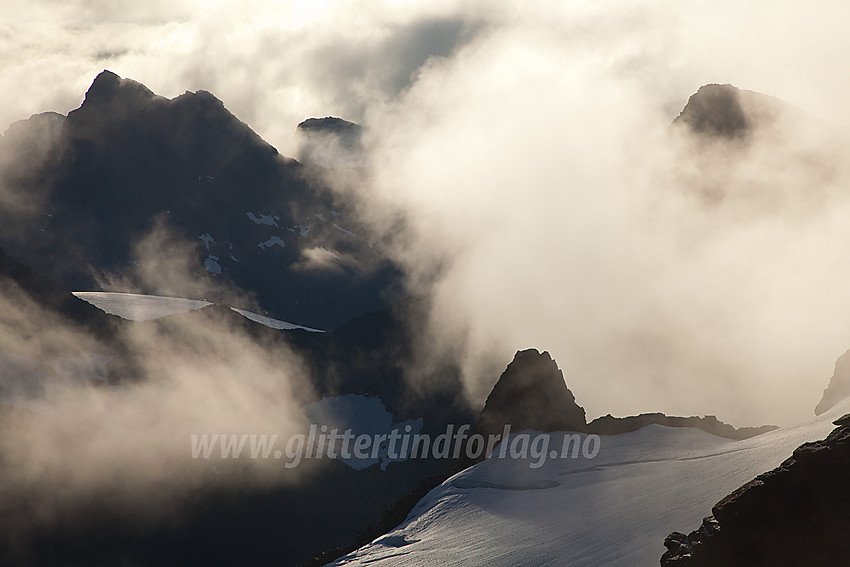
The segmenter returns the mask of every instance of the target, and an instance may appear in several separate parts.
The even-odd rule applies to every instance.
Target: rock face
[[[475,426],[475,431],[485,436],[501,433],[505,424],[510,424],[512,431],[517,432],[526,429],[548,432],[555,431],[584,431],[586,427],[585,410],[576,403],[574,395],[568,388],[561,371],[548,352],[541,353],[534,349],[517,352],[513,360],[502,374],[489,396]]]
[[[48,278],[8,255],[4,250],[0,249],[0,288],[3,292],[3,297],[8,299],[18,291],[27,296],[42,309],[53,313],[61,321],[85,328],[101,338],[112,338],[115,326],[120,323],[119,318],[108,314],[88,303],[79,299]]]
[[[757,427],[750,427],[736,428],[719,420],[715,416],[695,417],[683,417],[667,416],[661,413],[647,413],[623,418],[614,417],[609,414],[594,420],[587,425],[587,432],[602,435],[614,435],[634,431],[646,426],[654,424],[670,427],[693,427],[714,435],[735,440],[741,440],[774,430],[778,426],[768,425]]]
[[[829,410],[842,400],[850,396],[850,350],[848,350],[836,362],[834,373],[818,404],[814,411],[817,416]]]
[[[701,527],[688,535],[676,532],[667,537],[664,543],[668,550],[661,559],[661,566],[704,567],[735,567],[833,565],[846,565],[850,556],[850,541],[847,537],[847,511],[850,505],[850,413],[833,423],[839,426],[824,440],[801,445],[792,456],[775,469],[759,476],[720,501],[712,510],[713,516],[705,519]]]

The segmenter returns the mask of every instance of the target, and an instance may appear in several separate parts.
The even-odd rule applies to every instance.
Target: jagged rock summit
[[[475,426],[476,432],[485,435],[501,433],[505,424],[510,424],[512,431],[517,432],[526,429],[548,432],[555,431],[583,431],[587,428],[585,410],[576,403],[574,395],[567,386],[562,372],[548,352],[539,353],[535,348],[517,352],[513,360],[502,374],[490,394]]]
[[[131,79],[123,79],[112,71],[103,70],[95,79],[86,93],[83,104],[79,110],[93,110],[93,107],[101,107],[116,104],[134,104],[143,103],[152,99],[158,98],[165,101],[165,97],[159,97],[144,85]]]

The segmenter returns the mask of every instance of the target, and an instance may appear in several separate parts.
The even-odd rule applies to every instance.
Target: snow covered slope
[[[276,319],[245,310],[236,308],[231,308],[232,310],[253,321],[274,329],[285,330],[299,329],[311,332],[325,332],[322,330],[308,327]]]
[[[154,319],[177,313],[183,313],[203,308],[212,304],[206,301],[181,298],[127,293],[105,292],[72,292],[75,296],[97,307],[106,312],[129,320],[140,321]]]
[[[106,312],[129,320],[140,321],[155,319],[169,315],[201,309],[213,304],[207,301],[182,298],[128,293],[106,292],[73,292],[75,296],[93,305]],[[238,308],[230,309],[253,321],[275,329],[284,330],[301,329],[312,332],[324,332],[324,331],[283,321]]]
[[[538,469],[529,468],[531,460],[489,459],[452,477],[424,497],[399,528],[329,565],[338,566],[370,565],[435,567],[449,565],[515,566],[519,565],[610,566],[657,566],[664,550],[663,541],[669,533],[681,527],[698,525],[717,501],[757,475],[778,466],[801,443],[822,438],[835,427],[830,422],[850,410],[847,400],[831,411],[807,423],[781,429],[742,441],[731,441],[691,428],[669,428],[653,425],[634,432],[602,438],[601,450],[594,459],[549,459]],[[548,447],[561,447],[562,433],[553,433]]]

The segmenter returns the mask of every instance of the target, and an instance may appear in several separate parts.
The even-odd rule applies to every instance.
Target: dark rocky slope
[[[97,336],[98,338],[107,340],[113,337],[114,330],[121,322],[120,318],[106,313],[85,301],[79,299],[54,281],[7,254],[4,250],[0,249],[0,288],[6,301],[17,301],[14,297],[18,292],[40,308],[52,314],[67,325],[78,327]]]
[[[850,556],[850,541],[846,534],[848,526],[847,512],[850,505],[850,413],[835,422],[838,427],[823,440],[802,445],[776,469],[760,475],[717,503],[712,510],[712,516],[705,519],[701,527],[687,535],[675,531],[664,541],[668,550],[661,559],[661,566],[704,567],[774,567],[831,566],[846,565]]]

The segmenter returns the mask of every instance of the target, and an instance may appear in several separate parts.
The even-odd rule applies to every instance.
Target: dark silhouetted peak
[[[828,385],[814,411],[816,415],[820,415],[835,406],[837,403],[850,396],[850,350],[848,350],[836,362],[834,373],[830,380]]]
[[[598,418],[589,423],[587,428],[587,432],[603,435],[614,435],[634,431],[653,424],[669,427],[693,427],[724,438],[739,440],[748,438],[777,429],[777,426],[770,425],[736,428],[723,422],[711,415],[703,417],[684,417],[668,416],[661,413],[645,413],[640,415],[621,418],[614,417],[609,414]]]
[[[710,84],[703,86],[689,98],[688,102],[678,117],[673,121],[674,125],[683,125],[688,127],[691,132],[711,138],[730,139],[746,138],[754,129],[771,125],[783,114],[787,113],[801,115],[801,111],[791,105],[773,97],[747,90],[743,90],[729,84]]]
[[[801,445],[777,468],[757,477],[717,503],[712,510],[713,516],[706,518],[698,529],[686,535],[677,531],[667,537],[663,544],[669,549],[661,559],[661,565],[667,567],[739,567],[823,565],[846,565],[850,552],[850,541],[847,537],[847,511],[850,507],[850,431],[850,413],[835,422],[840,425],[823,440]]]
[[[123,79],[111,71],[103,70],[95,79],[86,94],[82,108],[90,109],[92,107],[107,107],[118,105],[134,107],[143,104],[158,96],[142,84],[130,79]]]
[[[692,131],[729,138],[737,137],[748,128],[749,122],[740,100],[740,90],[730,84],[711,84],[703,86],[691,97],[681,113],[673,122],[688,125]]]
[[[298,124],[297,128],[298,132],[305,135],[314,134],[334,134],[340,136],[355,137],[359,138],[362,128],[359,124],[347,121],[337,117],[329,117],[320,118],[310,118]]]
[[[510,424],[514,433],[526,429],[549,432],[554,431],[584,431],[586,427],[585,410],[576,403],[574,395],[568,388],[562,372],[547,351],[542,353],[534,349],[517,352],[514,359],[502,374],[489,396],[476,425],[476,432],[486,435],[501,433],[505,424]]]
[[[362,150],[362,127],[358,124],[335,117],[309,118],[299,124],[296,131],[300,139],[299,158],[303,163],[312,162],[324,167],[347,167],[359,165],[363,161]]]

